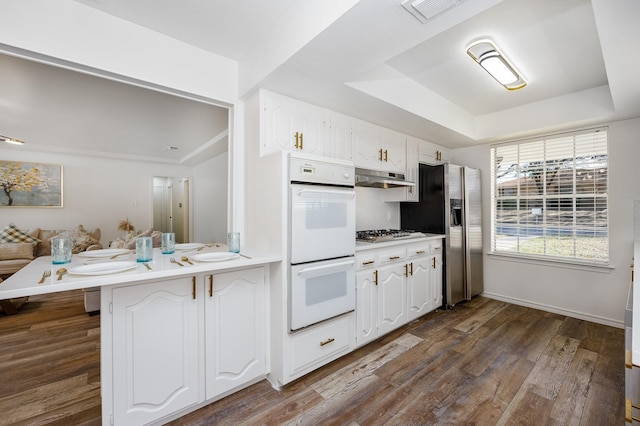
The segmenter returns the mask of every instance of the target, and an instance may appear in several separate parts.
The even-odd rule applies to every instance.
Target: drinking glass
[[[152,237],[136,237],[136,258],[137,262],[150,262],[153,258],[153,244]]]
[[[227,235],[227,242],[228,250],[229,252],[238,253],[240,252],[240,233],[238,232],[229,232]]]
[[[163,254],[171,254],[175,252],[175,233],[164,233],[162,234],[161,245],[161,250]]]
[[[72,252],[72,239],[69,237],[55,237],[51,239],[51,246],[52,264],[65,264],[71,262]]]

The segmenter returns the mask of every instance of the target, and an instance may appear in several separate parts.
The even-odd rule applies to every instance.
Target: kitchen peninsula
[[[127,253],[115,259],[99,259],[74,255],[71,263],[66,265],[52,265],[50,256],[39,257],[0,285],[0,299],[5,299],[101,286],[101,387],[103,424],[144,424],[176,418],[264,378],[267,372],[267,298],[271,263],[282,261],[279,256],[250,254],[230,255],[228,260],[198,262],[194,259],[195,251],[165,255],[155,248],[153,260],[145,264],[135,263],[135,254]],[[106,262],[125,270],[106,274],[98,271]],[[60,266],[66,269],[68,273],[57,275]],[[52,273],[38,284],[46,270]],[[181,255],[188,256],[189,261],[183,261]]]

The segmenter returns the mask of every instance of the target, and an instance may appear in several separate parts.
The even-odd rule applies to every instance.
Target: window
[[[568,134],[556,135],[545,138],[491,146],[492,185],[492,252],[522,256],[607,264],[609,255],[608,242],[608,144],[606,127]]]

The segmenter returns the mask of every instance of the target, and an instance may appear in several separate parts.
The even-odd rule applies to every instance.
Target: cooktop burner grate
[[[410,230],[386,229],[382,229],[378,230],[365,230],[356,232],[356,241],[373,242],[390,241],[398,239],[406,239],[422,237],[424,234]]]

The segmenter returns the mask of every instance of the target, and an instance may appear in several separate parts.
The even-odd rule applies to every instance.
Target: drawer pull
[[[400,256],[391,256],[390,255],[389,260],[395,260],[400,259]]]
[[[373,260],[370,260],[362,262],[362,265],[369,265],[374,263],[374,261]]]
[[[421,255],[419,254],[424,254],[427,252],[424,250],[420,250],[415,252],[417,253],[415,254]]]
[[[335,341],[335,339],[334,338],[330,338],[324,341],[321,341],[320,344],[321,347],[331,343]]]

